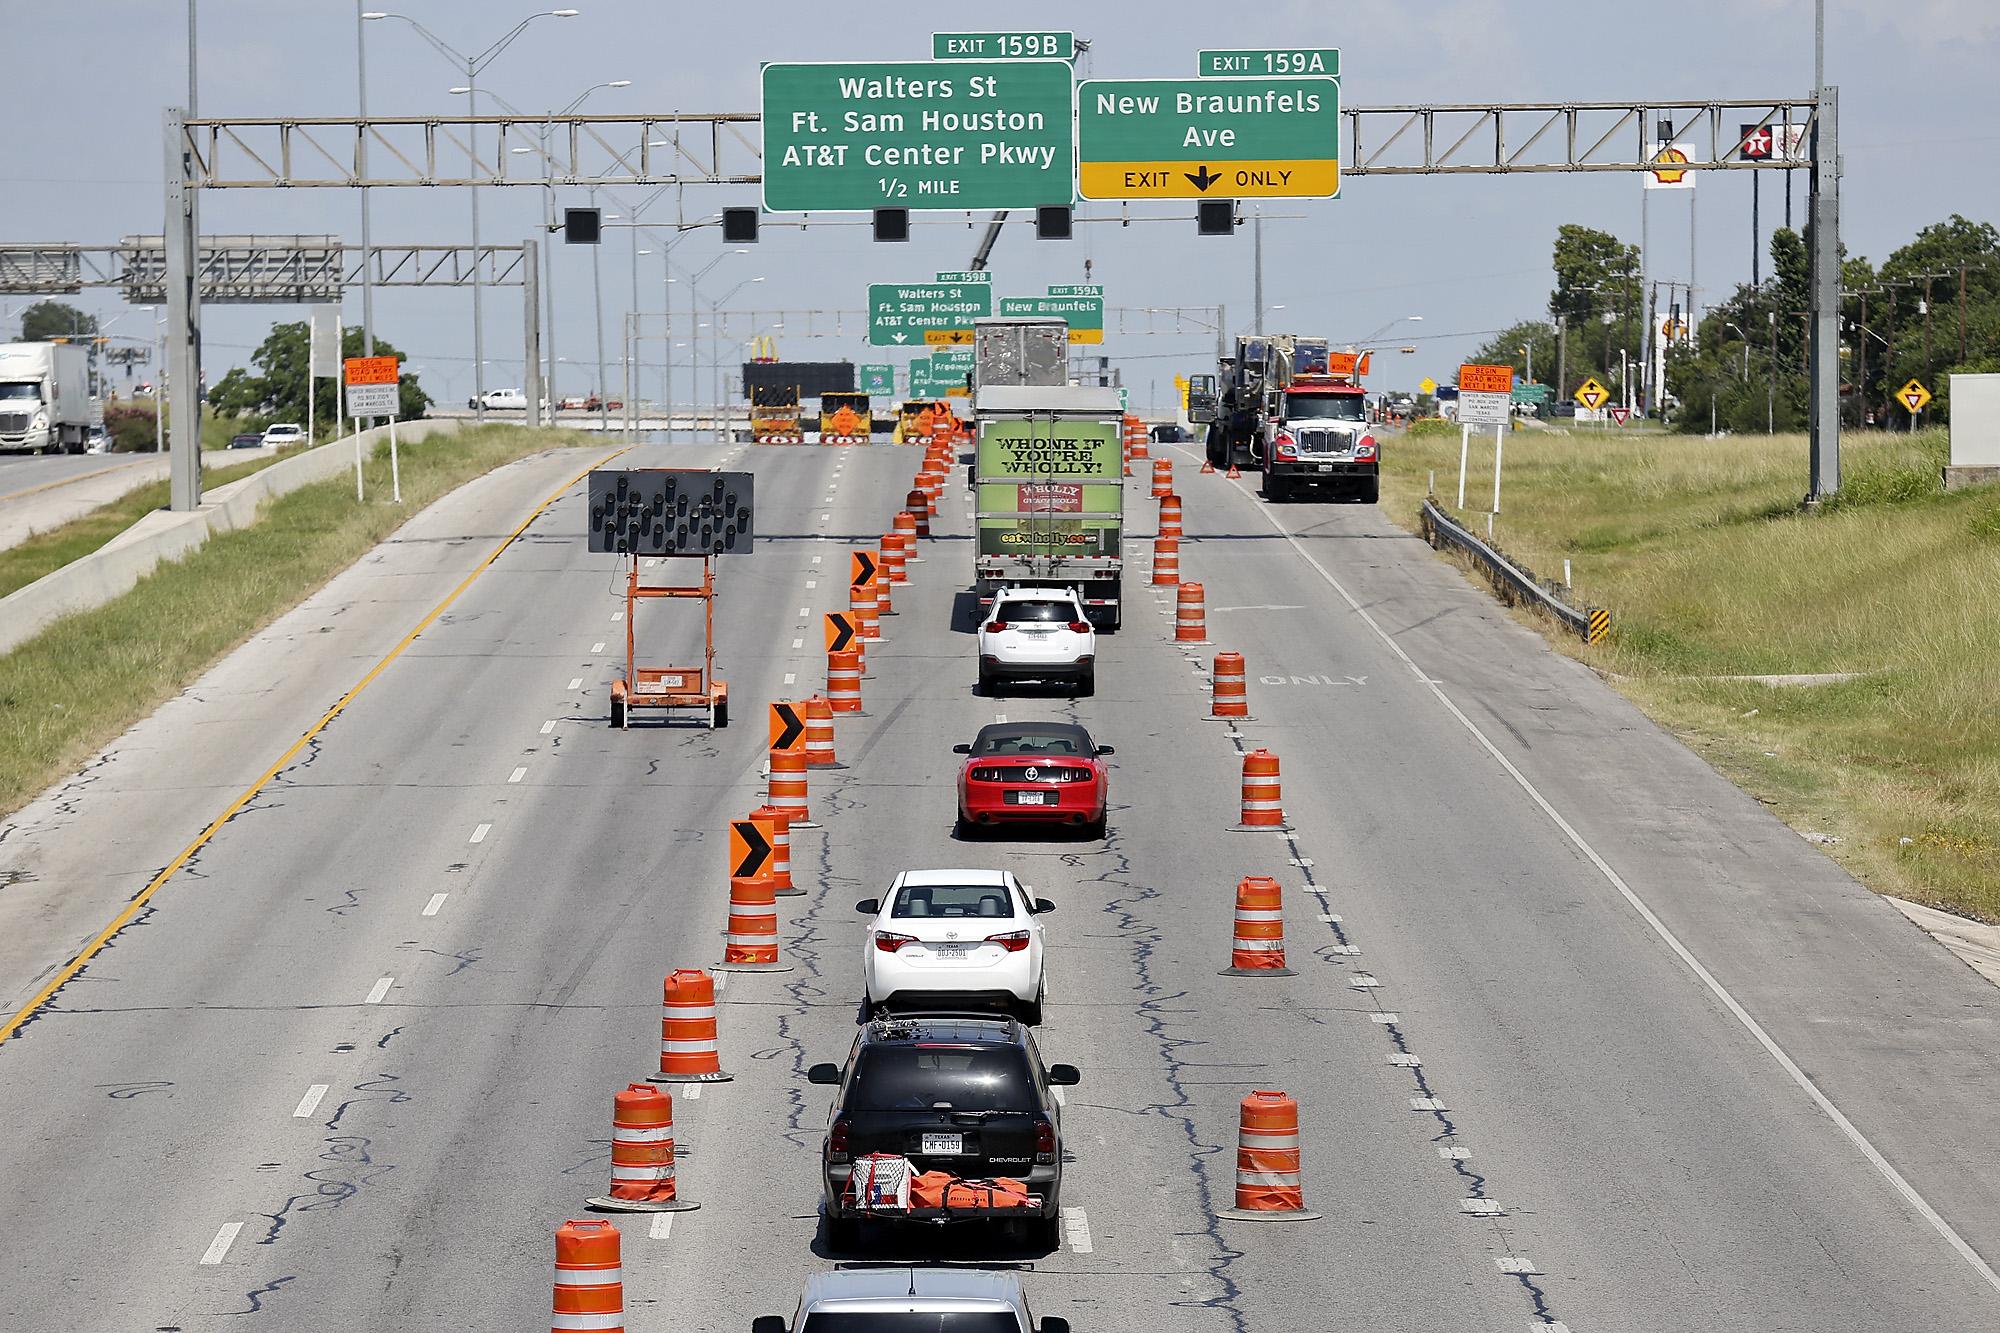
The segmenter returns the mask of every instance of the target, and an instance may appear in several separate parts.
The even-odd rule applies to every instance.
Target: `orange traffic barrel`
[[[1231,964],[1222,974],[1236,976],[1287,976],[1295,974],[1286,965],[1283,937],[1283,920],[1280,883],[1271,877],[1246,876],[1240,880],[1237,889]]]
[[[759,830],[765,833],[772,846],[772,854],[769,872],[776,896],[803,896],[805,891],[796,887],[790,873],[790,830],[793,820],[788,812],[771,805],[762,805],[753,810],[750,817]],[[806,759],[810,766],[810,755]]]
[[[1281,830],[1286,828],[1282,808],[1279,759],[1267,750],[1260,748],[1244,754],[1241,781],[1241,823],[1235,827],[1244,830]]]
[[[1165,458],[1153,459],[1151,493],[1152,498],[1162,498],[1171,494],[1173,485],[1173,464],[1171,459]]]
[[[689,1211],[700,1205],[677,1198],[672,1096],[646,1083],[634,1083],[614,1096],[611,1185],[608,1195],[588,1200],[589,1207],[603,1211],[630,1212],[660,1212]]]
[[[913,535],[922,538],[930,537],[930,522],[931,508],[924,489],[912,489],[906,497],[904,514],[898,518],[906,516],[911,520]]]
[[[806,721],[806,754],[809,767],[837,767],[832,709],[828,697],[815,694],[804,702]]]
[[[880,561],[887,583],[899,584],[908,582],[907,564],[900,533],[892,532],[884,535],[879,545]]]
[[[802,749],[782,750],[771,748],[768,752],[769,775],[767,804],[783,813],[795,825],[811,827],[807,798],[808,791],[806,755]]]
[[[877,575],[872,585],[878,626],[879,618],[896,614],[893,607],[892,581],[889,577],[886,565],[886,551],[879,545],[874,554],[877,562]]]
[[[776,906],[774,888],[768,875],[731,876],[724,960],[716,966],[718,971],[787,971],[791,965],[779,961]]]
[[[898,546],[903,555],[904,565],[922,563],[922,558],[916,552],[916,541],[920,534],[917,515],[909,508],[906,500],[906,508],[893,514],[892,525],[896,533]],[[927,531],[927,522],[923,525]]]
[[[675,969],[664,981],[659,1072],[647,1077],[654,1082],[728,1082],[734,1076],[722,1070],[719,1060],[718,1025],[714,980],[707,972],[697,969]]]
[[[861,654],[853,649],[829,651],[827,697],[830,710],[834,713],[860,714],[862,710],[861,683]]]
[[[555,1232],[555,1250],[552,1329],[557,1333],[573,1330],[624,1333],[623,1296],[620,1233],[608,1220],[570,1220],[561,1224]]]
[[[1126,442],[1134,459],[1144,459],[1149,456],[1147,432],[1143,423],[1136,416],[1126,416],[1124,420]]]
[[[1303,1207],[1298,1107],[1295,1100],[1284,1092],[1258,1090],[1250,1093],[1240,1102],[1235,1207],[1221,1211],[1220,1216],[1235,1220],[1303,1221],[1316,1219],[1321,1215]]]
[[[1182,503],[1178,495],[1170,493],[1160,497],[1158,527],[1158,535],[1168,537],[1179,538],[1183,536],[1182,518]],[[1172,464],[1167,460],[1158,460],[1166,463],[1170,469]]]
[[[881,632],[879,620],[881,612],[879,596],[874,584],[864,586],[850,586],[850,609],[854,618],[857,637],[863,639],[880,639]]]
[[[1224,651],[1215,655],[1212,670],[1212,704],[1210,717],[1214,719],[1248,718],[1245,659],[1238,653]]]
[[[1205,627],[1204,586],[1198,582],[1181,582],[1178,589],[1176,612],[1175,641],[1186,643],[1206,643]]]
[[[1173,586],[1179,583],[1178,538],[1159,536],[1154,539],[1153,548],[1151,586]]]

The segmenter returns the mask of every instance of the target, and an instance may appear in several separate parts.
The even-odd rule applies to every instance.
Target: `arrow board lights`
[[[1100,200],[1207,198],[1333,198],[1339,190],[1339,84],[1336,78],[1251,78],[1084,80],[1077,87],[1078,192],[1081,198]]]
[[[752,520],[754,478],[751,473],[661,469],[599,470],[590,473],[588,548],[591,552],[662,556],[708,556],[751,553],[754,543]]]

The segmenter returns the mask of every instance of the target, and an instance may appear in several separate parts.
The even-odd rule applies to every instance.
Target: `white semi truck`
[[[89,350],[82,345],[47,342],[0,344],[0,452],[84,452],[92,425],[102,420],[89,393]]]

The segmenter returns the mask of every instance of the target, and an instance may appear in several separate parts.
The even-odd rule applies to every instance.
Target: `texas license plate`
[[[964,1153],[963,1135],[955,1133],[926,1133],[921,1136],[921,1153],[926,1156],[959,1155]]]
[[[1334,471],[1333,465],[1329,464],[1318,464],[1316,470],[1320,473],[1330,473]]]
[[[1053,804],[1053,794],[1039,791],[1021,791],[1010,794],[1017,805],[1038,805]]]
[[[960,959],[966,957],[972,947],[966,943],[937,943],[930,946],[935,956],[942,959]]]

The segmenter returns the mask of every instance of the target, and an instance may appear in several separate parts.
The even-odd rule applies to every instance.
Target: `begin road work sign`
[[[886,207],[921,209],[1010,209],[1065,204],[1071,200],[1074,169],[1071,66],[1062,60],[988,60],[941,63],[773,63],[762,70],[763,205],[774,212],[865,211]]]
[[[399,360],[392,356],[346,358],[343,365],[348,415],[358,418],[394,417],[399,415]]]
[[[1339,188],[1339,83],[1332,77],[1304,78],[1224,78],[1084,81],[1077,85],[1077,131],[1078,193],[1082,198],[1104,200],[1195,198],[1332,198]]]

